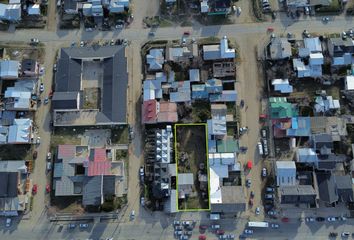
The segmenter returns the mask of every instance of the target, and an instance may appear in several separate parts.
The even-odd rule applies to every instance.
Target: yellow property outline
[[[176,207],[179,213],[180,212],[199,211],[210,211],[211,207],[210,206],[210,181],[209,168],[208,149],[208,132],[207,123],[182,123],[180,124],[175,124],[174,127],[174,147],[175,151],[176,171],[176,192],[177,190],[176,199]],[[207,174],[208,194],[208,208],[206,209],[179,209],[178,204],[178,163],[177,144],[177,137],[176,130],[178,126],[203,126],[205,127],[206,147],[206,160]]]

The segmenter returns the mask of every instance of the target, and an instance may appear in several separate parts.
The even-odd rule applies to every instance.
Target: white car
[[[348,232],[342,232],[341,237],[346,238],[348,238],[350,235],[350,233]]]
[[[316,220],[312,217],[306,217],[305,220],[307,222],[313,222]]]
[[[7,218],[6,221],[6,227],[10,227],[11,226],[11,222],[12,222],[11,218]]]
[[[260,208],[258,206],[255,211],[255,214],[258,215],[260,214]]]
[[[273,223],[271,224],[271,228],[275,228],[275,229],[279,228],[279,224]]]
[[[336,218],[334,217],[329,217],[328,216],[327,221],[331,222],[335,222],[336,220]]]
[[[42,82],[40,85],[40,91],[41,93],[44,92],[44,84]]]
[[[130,219],[133,220],[135,219],[135,212],[133,209],[130,214]]]
[[[267,170],[268,169],[264,168],[262,170],[262,177],[266,177],[267,175]]]
[[[253,230],[249,229],[245,229],[244,232],[245,234],[249,234],[249,235],[253,234]]]
[[[140,203],[143,207],[145,205],[145,201],[144,197],[141,197],[140,202]]]
[[[144,176],[144,168],[142,165],[139,170],[139,174],[140,176]]]

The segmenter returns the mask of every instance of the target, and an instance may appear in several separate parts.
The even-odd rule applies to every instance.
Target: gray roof
[[[318,184],[320,199],[325,202],[330,203],[330,204],[335,202],[338,201],[338,195],[336,189],[334,177],[331,173],[316,173],[317,180]]]
[[[79,92],[54,92],[52,100],[52,107],[55,109],[76,109],[78,104],[77,100]]]
[[[0,198],[4,198],[4,197],[8,198],[17,197],[17,189],[18,177],[18,173],[16,172],[0,172]]]
[[[192,185],[194,184],[193,173],[182,173],[178,174],[177,179],[178,177],[178,185]]]
[[[339,197],[339,199],[343,202],[353,202],[354,196],[352,184],[352,179],[350,175],[346,175],[344,176],[335,176],[336,184]]]
[[[280,186],[279,189],[279,193],[282,195],[296,195],[294,196],[303,195],[316,195],[316,193],[314,189],[311,185],[297,185],[293,186]]]
[[[222,199],[222,203],[211,204],[211,212],[214,213],[234,213],[244,211],[246,210],[246,204],[244,192],[242,186],[222,186],[221,189]]]
[[[96,206],[101,205],[101,185],[103,188],[102,190],[104,195],[107,194],[114,195],[115,193],[115,180],[116,182],[115,176],[102,176],[95,176],[93,177],[87,177],[84,183],[83,194],[83,205],[88,206],[86,205],[91,205]],[[103,182],[102,184],[102,180],[103,178]]]
[[[24,160],[14,161],[6,161],[2,160],[1,162],[0,160],[0,172],[14,172],[16,173],[21,170],[25,168],[25,162]]]
[[[96,123],[126,123],[127,88],[128,82],[127,63],[125,55],[125,47],[121,46],[107,46],[101,47],[93,46],[91,47],[83,47],[63,48],[58,63],[58,69],[56,76],[55,88],[56,92],[77,92],[81,91],[81,66],[82,60],[90,60],[99,59],[103,60],[103,79],[101,93],[102,91],[101,107],[102,105],[101,111],[96,117]]]

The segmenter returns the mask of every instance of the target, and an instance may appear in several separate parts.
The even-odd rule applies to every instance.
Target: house
[[[23,119],[14,119],[13,125],[9,126],[9,127],[7,143],[10,144],[27,144],[31,143],[31,138],[32,132],[33,122],[31,119],[25,118],[21,118]]]
[[[142,123],[145,124],[167,123],[171,123],[176,122],[178,121],[177,106],[177,104],[172,102],[158,102],[154,99],[146,101],[143,102],[142,113]]]
[[[218,79],[212,78],[214,79],[210,79],[206,81],[205,86],[206,91],[210,94],[220,93],[224,90],[223,89],[222,81]]]
[[[229,14],[231,11],[231,0],[208,0],[208,4],[209,8],[208,15],[222,15]]]
[[[213,60],[230,59],[234,59],[236,55],[235,54],[235,49],[230,49],[228,45],[228,40],[226,36],[225,36],[220,40],[220,44],[214,45],[203,45],[203,59],[206,60]]]
[[[108,195],[111,196],[111,195],[119,197],[126,193],[125,186],[124,161],[113,161],[114,157],[110,149],[98,148],[90,148],[87,146],[63,145],[59,145],[57,151],[57,160],[54,165],[53,181],[54,181],[53,188],[56,197],[77,196],[82,196],[82,204],[85,206],[100,206],[103,202],[104,197]]]
[[[123,12],[127,9],[129,8],[129,4],[130,4],[129,0],[111,0],[109,4],[109,9],[110,13],[119,13]]]
[[[294,9],[302,7],[308,6],[308,0],[286,0],[286,5],[290,10],[290,8]]]
[[[178,82],[173,82],[171,86],[172,87],[172,91],[170,91],[170,101],[173,102],[179,103],[180,102],[190,102],[191,100],[191,92],[190,81],[182,81]]]
[[[319,192],[319,194],[320,200],[328,204],[333,204],[337,202],[338,200],[338,194],[335,185],[335,180],[334,175],[333,175],[329,172],[317,172],[316,174]]]
[[[9,60],[0,60],[0,79],[10,80],[13,79],[17,79],[19,74],[19,65],[20,67],[19,61]]]
[[[339,100],[333,100],[332,96],[317,96],[315,99],[315,106],[314,106],[316,114],[317,113],[326,113],[330,111],[334,111],[338,109],[340,109],[340,105]]]
[[[127,92],[128,82],[127,63],[124,46],[103,46],[97,47],[90,46],[88,47],[79,47],[61,48],[60,55],[57,65],[57,70],[55,78],[55,93],[53,97],[53,122],[54,126],[84,126],[107,125],[123,125],[127,123]],[[61,101],[65,98],[65,102]]]
[[[326,133],[331,135],[333,141],[341,141],[341,139],[348,135],[347,128],[347,121],[345,117],[329,116],[316,116],[310,118],[311,122],[311,133],[314,134],[319,134]]]
[[[178,176],[177,188],[178,190],[178,199],[184,199],[190,195],[193,191],[194,182],[193,173],[179,173]]]
[[[208,133],[210,136],[214,136],[211,138],[221,138],[226,135],[227,131],[226,126],[226,120],[225,118],[221,119],[212,118],[212,119],[207,120],[208,129]]]
[[[324,62],[324,58],[322,53],[310,53],[309,64],[312,66],[318,65],[322,65]]]
[[[338,176],[340,175],[335,175],[335,179],[337,191],[340,203],[341,202],[347,203],[352,202],[354,202],[354,198],[353,187],[352,179],[350,175]]]
[[[296,152],[296,161],[299,163],[308,163],[317,165],[319,160],[317,154],[313,148],[298,148]]]
[[[276,182],[277,186],[294,186],[296,183],[296,169],[295,162],[293,161],[276,161],[276,170],[275,168]]]
[[[192,82],[199,82],[200,80],[200,73],[199,69],[189,69],[189,80]]]
[[[209,96],[209,94],[206,90],[206,85],[204,84],[196,84],[192,85],[192,93],[191,98],[194,100],[202,99],[207,100]]]
[[[52,105],[53,109],[72,109],[79,110],[80,108],[80,92],[54,92],[52,99]]]
[[[345,90],[350,91],[354,90],[354,76],[352,75],[348,76],[346,76],[345,79],[344,84],[345,82]]]
[[[209,97],[210,102],[216,103],[217,102],[223,103],[230,102],[236,102],[237,100],[237,94],[236,90],[224,90],[220,93],[210,94]]]
[[[39,65],[36,60],[32,59],[23,59],[21,63],[21,71],[20,69],[21,75],[22,75],[26,77],[33,77],[38,75],[39,73]]]
[[[40,4],[32,4],[28,6],[27,11],[28,15],[39,15],[41,14],[40,9]]]
[[[272,38],[270,43],[269,46],[270,59],[275,60],[279,60],[288,58],[292,56],[291,47],[291,45],[286,38],[282,38],[276,37],[277,38]]]
[[[192,50],[187,47],[171,47],[167,48],[166,55],[166,59],[167,61],[180,62],[190,62],[188,61],[194,58],[192,57],[198,56],[194,50],[193,52],[193,46],[195,46],[193,43],[191,46]]]
[[[165,129],[162,129],[156,130],[156,140],[155,144],[156,156],[156,162],[161,163],[171,163],[172,156],[173,150],[173,146],[172,142],[173,138],[173,134],[172,130],[171,125],[167,125]]]
[[[235,63],[230,61],[228,62],[224,62],[224,61],[222,62],[214,62],[213,65],[213,77],[217,78],[226,77],[234,77],[236,69],[235,68]]]
[[[313,37],[309,38],[304,38],[304,47],[308,49],[310,54],[315,53],[322,53],[322,48],[321,43],[319,37]]]
[[[4,101],[3,101],[5,109],[7,110],[26,111],[33,110],[36,103],[35,102],[37,101],[32,100],[32,94],[36,94],[36,81],[34,80],[23,80],[19,81],[16,81],[14,86],[13,87],[9,87],[5,90]]]
[[[0,20],[6,20],[11,22],[15,22],[20,20],[21,18],[21,4],[0,4]]]
[[[291,119],[291,127],[287,129],[286,130],[286,136],[289,137],[307,137],[311,135],[311,124],[310,117],[294,117],[292,118]]]
[[[273,86],[275,91],[279,91],[281,93],[291,93],[293,92],[293,88],[290,84],[288,79],[274,79],[272,80],[272,84]]]
[[[333,150],[333,140],[330,134],[313,134],[310,139],[313,143],[313,147],[316,152],[317,153],[323,156],[324,155],[326,156],[331,154]]]
[[[148,65],[148,70],[150,71],[154,71],[161,70],[163,66],[165,60],[164,57],[164,50],[162,49],[150,49],[149,54],[146,55],[146,61],[149,66]]]
[[[280,199],[280,203],[283,204],[308,204],[312,205],[315,204],[316,200],[316,192],[313,187],[314,186],[308,185],[294,185],[292,186],[280,186],[278,190],[278,194]]]
[[[345,40],[341,38],[330,38],[328,41],[328,50],[329,54],[333,59],[334,62],[336,62],[336,58],[341,57],[343,58],[345,54],[353,54],[354,52],[354,43],[352,40],[348,39]]]
[[[298,110],[295,104],[289,103],[288,103],[286,98],[277,98],[273,97],[269,99],[270,105],[270,115],[272,119],[287,118],[296,117],[298,114]]]
[[[26,203],[28,202],[28,198],[25,193],[25,189],[27,176],[27,169],[25,161],[21,160],[17,161],[4,161],[0,161],[0,216],[6,216],[8,217],[13,216],[17,216],[26,209]]]
[[[63,7],[64,13],[70,15],[74,15],[78,14],[78,1],[76,0],[64,0],[63,3]]]
[[[300,59],[294,58],[293,61],[293,68],[297,73],[297,77],[300,78],[307,77],[311,77],[313,78],[322,76],[322,65],[316,63],[322,62],[320,55],[313,55],[313,65],[305,65],[305,63]]]
[[[161,99],[162,97],[162,92],[161,81],[159,80],[145,80],[143,84],[143,97],[144,101],[146,101],[154,99]]]

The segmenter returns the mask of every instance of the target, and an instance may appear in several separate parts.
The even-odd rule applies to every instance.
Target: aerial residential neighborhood
[[[173,0],[0,0],[0,239],[76,239],[108,240],[209,239],[354,239],[354,0],[205,0],[197,1]]]

